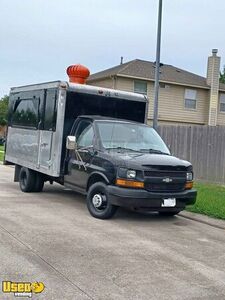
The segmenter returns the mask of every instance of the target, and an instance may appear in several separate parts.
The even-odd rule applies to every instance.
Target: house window
[[[138,80],[136,81],[134,81],[134,92],[137,93],[147,95],[147,82]]]
[[[162,89],[169,89],[170,87],[170,85],[163,83],[159,83],[159,87]]]
[[[225,94],[220,94],[220,110],[221,112],[225,112]]]
[[[196,109],[197,105],[197,91],[195,90],[189,89],[185,89],[185,108],[190,109]]]

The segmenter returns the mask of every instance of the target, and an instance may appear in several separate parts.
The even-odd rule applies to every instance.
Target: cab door
[[[68,175],[65,176],[65,184],[70,185],[79,190],[85,191],[89,174],[92,170],[91,163],[93,158],[92,151],[93,150],[94,132],[93,123],[86,119],[82,119],[78,124],[75,134],[77,145],[77,150],[70,150],[69,152],[68,171]]]

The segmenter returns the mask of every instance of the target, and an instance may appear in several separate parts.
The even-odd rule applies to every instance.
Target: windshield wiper
[[[168,153],[164,152],[160,150],[154,149],[140,149],[141,152],[145,152],[153,154],[158,154],[167,155],[171,155]]]
[[[134,152],[140,152],[140,151],[129,148],[123,147],[117,146],[119,147],[109,147],[105,149],[108,150],[126,150]]]

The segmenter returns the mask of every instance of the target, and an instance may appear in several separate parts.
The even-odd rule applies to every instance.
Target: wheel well
[[[86,190],[88,191],[91,185],[92,185],[97,182],[102,182],[106,184],[107,184],[107,183],[106,179],[101,175],[99,174],[95,174],[91,176],[88,180],[87,186]]]

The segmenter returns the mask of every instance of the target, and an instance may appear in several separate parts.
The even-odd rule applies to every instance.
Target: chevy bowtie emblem
[[[170,178],[165,178],[161,181],[168,183],[174,181]]]

